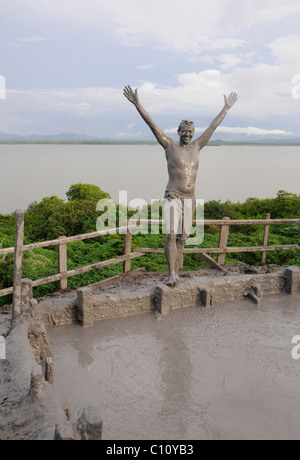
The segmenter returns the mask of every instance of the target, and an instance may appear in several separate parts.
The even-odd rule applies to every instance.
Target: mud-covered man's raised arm
[[[165,149],[170,144],[170,140],[164,133],[156,124],[150,116],[142,106],[139,100],[138,93],[138,88],[134,92],[130,86],[126,86],[124,89],[124,94],[127,99],[135,106],[141,116],[151,129],[157,140]]]
[[[195,193],[196,180],[199,163],[199,152],[208,142],[214,132],[226,115],[230,108],[234,105],[237,100],[237,93],[231,93],[229,97],[224,96],[225,104],[222,110],[200,137],[192,141],[195,131],[194,122],[187,120],[183,120],[180,124],[178,129],[179,141],[178,145],[161,130],[142,106],[139,100],[138,94],[138,90],[133,91],[129,85],[124,88],[124,95],[134,105],[141,116],[148,125],[159,143],[161,144],[165,151],[168,166],[169,180],[166,188],[164,208],[164,218],[166,225],[165,254],[169,271],[169,275],[167,283],[170,286],[175,286],[178,281],[178,273],[183,267],[183,252],[185,241],[189,235],[193,220],[196,202]]]

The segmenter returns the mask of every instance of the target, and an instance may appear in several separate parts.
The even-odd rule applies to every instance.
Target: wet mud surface
[[[224,302],[208,309],[196,307],[172,310],[167,316],[152,313],[100,321],[92,328],[84,329],[79,325],[49,327],[48,332],[55,359],[55,386],[68,398],[72,414],[75,418],[79,410],[90,406],[97,407],[103,419],[103,440],[142,440],[263,439],[267,440],[300,439],[300,361],[292,359],[292,338],[300,333],[300,292],[292,296],[284,294],[265,297],[261,305],[257,306],[247,299],[237,302]]]

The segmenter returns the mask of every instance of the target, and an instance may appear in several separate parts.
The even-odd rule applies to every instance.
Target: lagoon
[[[149,205],[152,199],[162,199],[168,179],[167,166],[163,149],[158,145],[59,145],[28,144],[24,145],[0,145],[1,180],[0,185],[0,214],[7,214],[19,209],[26,210],[29,204],[45,197],[54,195],[66,200],[66,192],[73,183],[87,183],[97,185],[110,194],[114,201],[119,202],[119,191],[127,191],[129,201],[137,198],[144,199]],[[195,196],[206,201],[215,200],[241,202],[249,197],[266,198],[274,198],[280,189],[296,194],[300,193],[299,175],[300,167],[300,146],[207,146],[200,153],[200,163]]]

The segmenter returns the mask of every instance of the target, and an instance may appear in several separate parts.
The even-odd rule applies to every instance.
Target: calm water
[[[38,201],[47,196],[55,195],[66,200],[66,192],[72,184],[81,182],[97,185],[110,194],[115,201],[119,201],[119,191],[128,191],[128,201],[139,197],[150,203],[150,199],[158,199],[163,197],[168,178],[165,156],[162,147],[154,145],[94,145],[0,145],[1,182],[0,187],[0,213],[10,213],[17,209],[26,209],[31,202]],[[264,147],[256,146],[207,147],[200,152],[200,163],[196,191],[198,199],[243,201],[247,198],[254,196],[260,198],[275,197],[280,188],[299,195],[300,146],[280,146]]]

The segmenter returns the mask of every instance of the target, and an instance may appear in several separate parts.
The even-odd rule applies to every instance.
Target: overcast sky
[[[139,88],[140,100],[163,130],[172,134],[182,119],[194,119],[199,132],[207,126],[223,107],[223,95],[236,90],[240,99],[218,129],[219,133],[253,133],[267,136],[273,133],[284,136],[300,135],[299,119],[300,100],[294,96],[300,94],[296,86],[300,72],[300,0],[294,0],[113,0],[2,0],[1,11],[0,52],[0,85],[6,80],[6,100],[0,98],[0,131],[24,135],[39,134],[77,133],[101,137],[137,138],[151,133],[134,108],[123,96],[122,87],[128,84]]]

